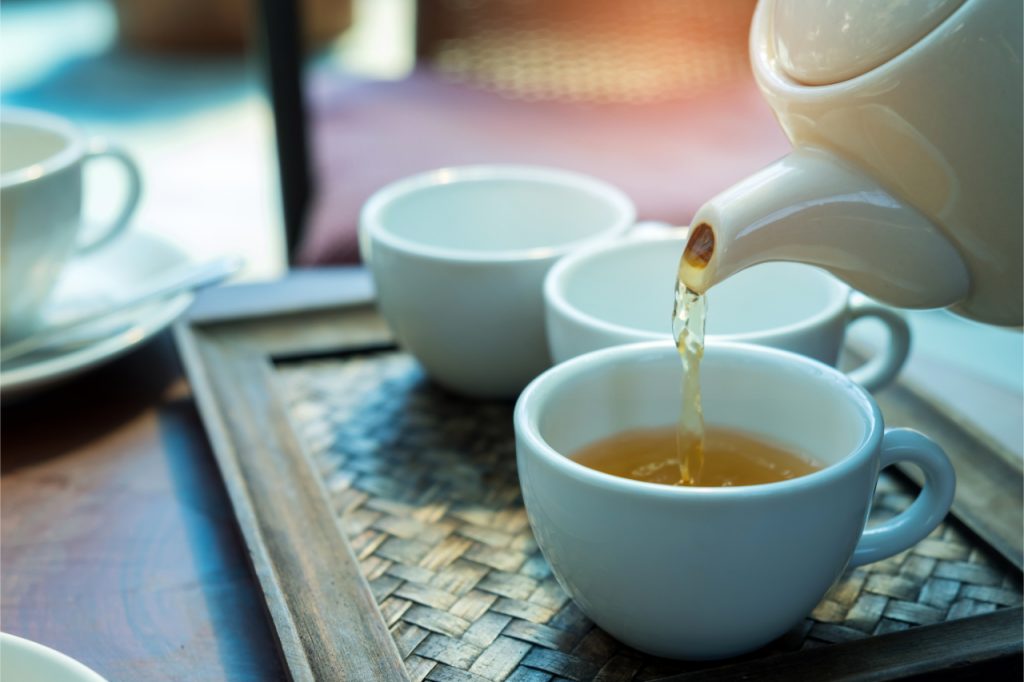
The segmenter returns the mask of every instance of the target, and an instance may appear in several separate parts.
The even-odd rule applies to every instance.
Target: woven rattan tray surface
[[[740,659],[700,664],[656,659],[624,646],[593,625],[563,593],[532,538],[517,484],[510,403],[466,401],[433,387],[410,357],[393,348],[386,327],[369,304],[323,302],[314,310],[290,309],[235,320],[221,314],[232,307],[201,302],[190,319],[176,329],[180,347],[281,648],[281,655],[293,679],[572,680],[732,679],[746,676],[781,679],[890,679],[966,668],[973,674],[1015,675],[1020,666],[1022,597],[1020,565],[1020,470],[1006,455],[899,387],[879,396],[888,423],[916,426],[936,437],[949,451],[962,483],[952,516],[916,547],[893,558],[847,572],[803,624],[765,648]],[[902,474],[886,474],[877,486],[873,517],[897,513],[913,499],[916,487]]]
[[[280,372],[282,391],[299,434],[308,447],[361,568],[413,679],[492,680],[550,680],[551,676],[576,680],[648,680],[707,666],[655,659],[623,646],[591,624],[559,587],[531,535],[517,481],[510,405],[466,402],[431,386],[407,354],[387,352],[283,365]],[[802,626],[750,658],[860,638],[1019,605],[1022,600],[1019,572],[969,539],[953,520],[906,553],[848,572]],[[877,489],[874,516],[897,514],[914,499],[906,484],[886,475]]]

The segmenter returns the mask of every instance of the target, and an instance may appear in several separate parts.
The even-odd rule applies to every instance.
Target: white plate
[[[79,258],[69,264],[59,283],[44,317],[53,320],[79,314],[84,310],[111,304],[129,295],[142,284],[161,274],[187,265],[189,260],[185,253],[169,242],[154,235],[138,232],[128,232],[114,243],[93,254]],[[115,358],[142,344],[172,323],[191,304],[192,293],[183,293],[169,299],[142,306],[128,314],[128,325],[120,326],[109,336],[61,354],[11,363],[12,367],[0,369],[0,391],[4,400],[19,399],[39,390],[70,378]]]
[[[13,682],[106,682],[105,679],[84,665],[67,656],[40,644],[6,633],[0,633],[0,679]]]

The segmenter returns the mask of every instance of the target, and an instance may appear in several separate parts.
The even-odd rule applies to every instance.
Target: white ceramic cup
[[[583,245],[623,234],[634,221],[635,209],[624,193],[601,181],[565,171],[523,166],[473,166],[438,170],[401,180],[378,191],[363,207],[360,224],[360,249],[376,283],[378,306],[402,346],[415,356],[433,380],[452,391],[475,397],[513,398],[529,381],[551,364],[545,338],[542,288],[545,274],[558,258]]]
[[[897,376],[909,352],[910,330],[902,314],[858,295],[824,270],[803,264],[778,262],[754,266],[723,281],[708,290],[706,330],[709,339],[753,343],[801,353],[835,367],[849,323],[865,318],[876,318],[888,328],[889,342],[881,352],[850,373],[851,378],[872,391],[885,386]],[[671,338],[671,317],[676,274],[685,242],[684,236],[660,236],[648,238],[633,238],[595,246],[566,257],[551,270],[545,283],[546,329],[551,353],[556,363],[593,350],[626,343]]]
[[[38,325],[41,312],[66,262],[72,255],[98,248],[116,238],[128,225],[141,193],[141,180],[137,166],[125,152],[98,139],[89,139],[67,120],[47,113],[3,107],[0,111],[0,256],[0,334],[5,342],[24,336]],[[82,224],[83,167],[88,161],[105,157],[117,160],[125,168],[128,187],[124,204],[111,223],[86,241],[80,235]]]
[[[675,347],[667,341],[620,346],[580,356],[547,370],[523,391],[515,408],[514,421],[520,482],[533,533],[560,583],[592,621],[626,644],[658,656],[699,659],[726,657],[752,650],[787,632],[812,610],[845,568],[876,561],[905,550],[925,537],[945,517],[953,497],[956,475],[941,448],[920,433],[906,429],[885,429],[879,409],[867,392],[839,371],[800,355],[749,344],[710,343],[702,363],[703,405],[707,424],[742,430],[816,459],[825,468],[797,479],[754,486],[711,488],[685,488],[635,481],[592,470],[566,457],[595,441],[632,428],[674,425],[680,406],[681,369]],[[900,461],[921,467],[926,482],[916,501],[897,517],[864,529],[879,470]]]

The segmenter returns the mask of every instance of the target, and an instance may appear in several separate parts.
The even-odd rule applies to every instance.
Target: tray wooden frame
[[[274,364],[283,360],[391,347],[394,340],[376,311],[365,272],[353,268],[315,279],[292,278],[273,285],[244,286],[207,292],[176,327],[175,334],[191,385],[240,527],[285,666],[293,680],[407,680],[400,655],[336,519],[321,483],[273,385]],[[670,678],[681,680],[740,679],[750,675],[762,679],[896,679],[941,672],[945,674],[1020,670],[1023,610],[1019,607],[840,644],[708,669]],[[984,543],[1019,570],[1022,566],[1024,504],[1020,461],[905,385],[896,385],[878,396],[888,423],[919,426],[947,448],[960,479],[953,514]]]

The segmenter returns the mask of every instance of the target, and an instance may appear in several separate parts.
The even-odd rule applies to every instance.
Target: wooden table
[[[168,331],[136,352],[86,376],[20,404],[4,405],[0,411],[0,629],[58,649],[86,664],[111,681],[281,680],[285,678],[258,586],[252,575],[234,515]],[[297,305],[322,306],[371,295],[365,275],[354,267],[294,272],[284,281],[227,287],[206,292],[191,314],[258,314]]]
[[[99,371],[28,402],[2,408],[2,490],[0,614],[3,630],[51,646],[85,663],[110,680],[278,680],[284,678],[256,582],[252,578],[233,514],[186,384],[169,332],[143,349]]]

